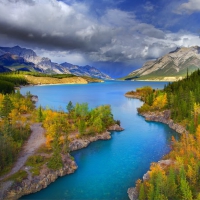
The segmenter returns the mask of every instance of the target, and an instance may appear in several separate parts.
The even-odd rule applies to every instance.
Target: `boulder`
[[[138,192],[135,187],[128,188],[128,191],[127,191],[129,199],[132,200],[138,200],[138,196],[139,196]]]
[[[123,131],[124,129],[120,126],[117,124],[115,124],[111,126],[106,130],[111,131]]]

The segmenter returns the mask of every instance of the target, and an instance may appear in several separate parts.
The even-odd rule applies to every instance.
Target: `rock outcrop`
[[[69,146],[70,151],[73,151],[81,149],[86,147],[92,142],[99,140],[107,140],[111,138],[110,134],[111,133],[107,131],[101,134],[102,135],[91,136],[84,139],[76,139],[71,142]]]
[[[40,174],[41,175],[32,177],[33,176],[28,176],[28,178],[23,180],[21,183],[14,183],[11,187],[7,192],[5,192],[3,199],[12,200],[14,200],[19,198],[22,196],[37,192],[44,188],[46,188],[49,184],[53,182],[59,177],[64,176],[64,175],[73,173],[77,168],[77,167],[76,163],[72,160],[69,154],[66,154],[64,160],[64,165],[61,169],[57,170],[49,170],[45,164],[40,172]],[[27,170],[27,167],[25,167],[24,170]]]
[[[184,133],[188,133],[185,128],[184,126],[183,128],[183,126],[176,123],[171,119],[170,118],[171,113],[170,110],[164,110],[166,111],[158,112],[159,111],[152,112],[142,113],[141,115],[145,117],[145,120],[150,121],[160,122],[165,124],[169,125],[170,128],[181,134]]]
[[[106,130],[111,131],[123,131],[124,129],[120,126],[117,124],[115,124],[111,126]]]
[[[82,139],[76,139],[72,141],[69,145],[70,152],[71,151],[73,151],[81,149],[86,147],[92,142],[99,140],[109,140],[111,138],[110,133],[110,132],[107,131],[121,131],[125,130],[117,124],[115,124],[111,126],[106,130],[109,130],[104,132],[105,133],[97,134],[98,135],[88,137],[88,136]]]
[[[128,188],[128,191],[127,191],[129,199],[132,200],[138,200],[139,193],[138,192],[136,188],[134,187]]]
[[[32,101],[34,102],[38,102],[38,96],[36,95],[32,95],[31,98]]]
[[[131,94],[125,93],[125,97],[130,98],[138,99],[141,100],[142,98],[140,95],[136,94]]]

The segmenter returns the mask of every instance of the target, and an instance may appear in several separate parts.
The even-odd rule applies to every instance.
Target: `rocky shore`
[[[62,169],[56,170],[51,170],[44,164],[40,171],[40,175],[36,176],[32,176],[32,174],[30,171],[31,167],[24,166],[20,169],[27,172],[28,176],[27,178],[18,183],[14,183],[11,181],[7,181],[3,183],[4,187],[2,185],[1,189],[0,200],[6,199],[10,200],[14,200],[19,198],[22,196],[37,192],[44,188],[46,188],[49,184],[53,182],[59,177],[64,176],[68,174],[74,173],[74,172],[78,167],[73,159],[70,155],[71,154],[65,154],[67,155],[62,155],[63,165]],[[73,151],[87,147],[90,143],[99,140],[107,140],[111,138],[110,132],[106,131],[104,133],[93,136],[83,138],[79,139],[74,139],[69,145],[70,152],[71,151]],[[118,125],[116,124],[114,125],[109,127],[108,130],[111,131],[121,131],[125,130]]]
[[[129,190],[127,191],[129,199],[132,200],[138,200],[139,192],[138,192],[136,187],[132,187],[127,189]],[[173,161],[171,160],[160,160],[162,161],[158,161],[158,165],[160,165],[160,167],[164,169],[165,168],[173,163]],[[148,180],[149,178],[149,172],[151,171],[147,171],[147,173],[143,175],[143,181]]]
[[[141,96],[137,94],[133,94],[125,93],[125,95],[124,96],[128,98],[140,99],[141,101],[142,97]]]
[[[76,139],[72,141],[69,145],[70,152],[71,151],[73,151],[81,149],[86,147],[92,142],[99,140],[109,140],[111,138],[110,134],[112,134],[108,131],[123,131],[124,129],[117,124],[111,126],[107,129],[108,130],[102,133],[103,134],[98,134],[94,136],[87,137],[82,139]]]
[[[48,169],[46,165],[43,166],[40,172],[40,176],[32,176],[32,175],[29,170],[31,169],[29,167],[25,167],[21,168],[28,173],[28,177],[21,182],[19,183],[11,183],[11,187],[6,191],[5,192],[2,199],[13,200],[17,199],[25,195],[26,195],[37,192],[44,188],[46,188],[49,184],[53,182],[59,177],[69,174],[74,173],[74,172],[77,168],[77,166],[75,162],[74,162],[69,154],[63,156],[64,165],[61,169],[57,170],[52,170]]]
[[[141,115],[146,118],[144,119],[147,121],[152,121],[159,122],[169,125],[170,128],[181,134],[186,133],[188,133],[188,131],[186,131],[185,127],[179,124],[175,123],[174,122],[170,117],[171,113],[170,110],[164,110],[166,111],[158,112],[160,111],[150,112],[143,113],[139,114]]]
[[[172,129],[181,134],[185,133],[189,133],[188,132],[182,125],[176,123],[170,118],[171,114],[170,110],[165,110],[161,112],[158,111],[152,112],[141,113],[140,115],[144,117],[146,121],[151,121],[160,122],[166,124]],[[127,192],[130,200],[137,200],[139,195],[138,192],[135,187],[131,187],[130,189],[129,187]],[[160,160],[162,161],[158,161],[158,164],[162,166],[164,166],[171,165],[169,164],[173,161],[167,160]],[[143,180],[147,180],[149,176],[149,171],[143,176]]]

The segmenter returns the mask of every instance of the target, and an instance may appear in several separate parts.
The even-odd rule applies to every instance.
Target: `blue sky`
[[[84,65],[88,64],[98,68],[113,77],[118,77],[123,76],[140,67],[148,60],[155,59],[181,46],[200,46],[200,0],[97,0],[0,0],[0,46],[12,46],[19,45],[23,47],[34,49],[38,55],[49,57],[55,62],[61,63],[66,61],[73,64]]]

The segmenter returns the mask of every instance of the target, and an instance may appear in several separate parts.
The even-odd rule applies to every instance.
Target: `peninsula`
[[[51,109],[35,108],[32,95],[28,93],[23,97],[18,90],[15,94],[12,87],[22,83],[26,83],[26,79],[16,76],[5,76],[8,81],[1,80],[5,87],[0,94],[0,123],[1,139],[2,145],[0,145],[1,151],[0,160],[1,158],[0,167],[1,175],[0,179],[1,185],[0,199],[17,199],[24,195],[36,192],[47,187],[50,183],[55,181],[59,176],[63,176],[74,172],[78,167],[70,154],[71,151],[77,150],[86,147],[92,142],[99,140],[107,140],[111,138],[109,130],[121,131],[123,130],[120,126],[120,121],[114,121],[109,104],[97,107],[91,110],[87,103],[73,105],[71,101],[65,106],[68,112],[60,111],[56,111]]]

